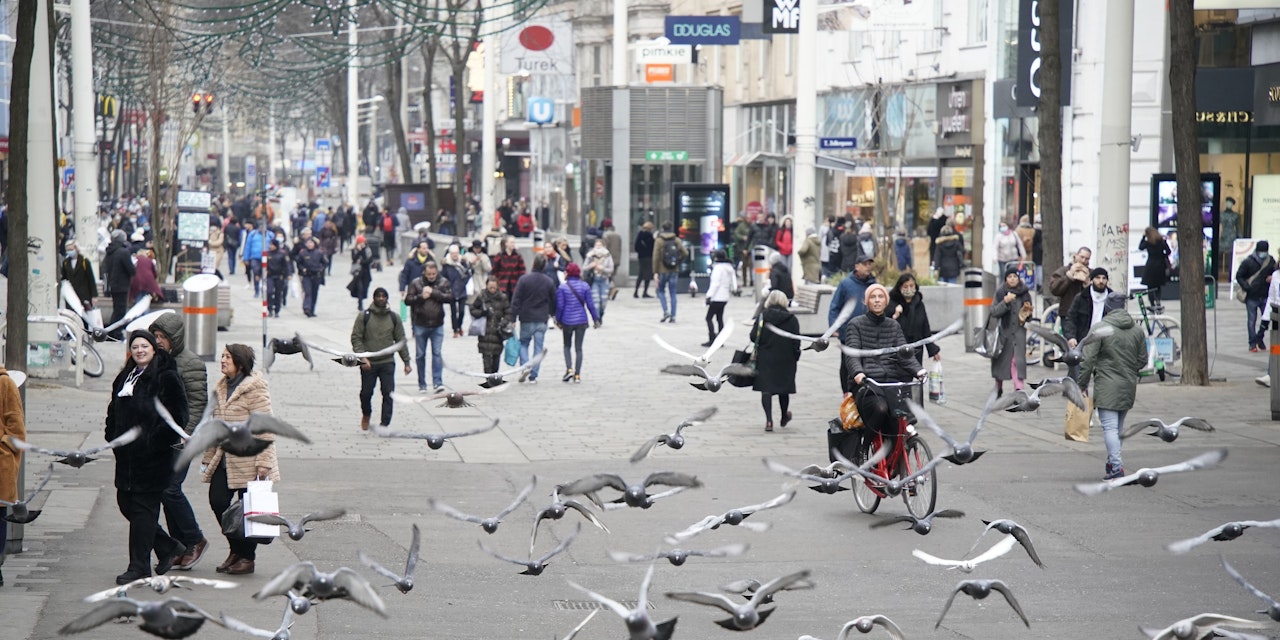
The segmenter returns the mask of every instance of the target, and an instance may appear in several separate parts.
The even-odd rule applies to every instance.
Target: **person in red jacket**
[[[788,258],[792,255],[793,247],[793,224],[791,216],[786,216],[782,221],[781,226],[775,234],[775,245],[779,253]]]
[[[516,283],[520,276],[526,272],[526,267],[523,258],[516,250],[514,237],[508,236],[503,238],[501,251],[491,259],[492,265],[491,273],[498,281],[500,287],[510,300],[514,293]]]

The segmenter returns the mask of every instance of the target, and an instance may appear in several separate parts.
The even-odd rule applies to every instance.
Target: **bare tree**
[[[1194,12],[1192,0],[1171,0],[1169,4],[1170,38],[1170,62],[1169,77],[1172,112],[1172,134],[1177,181],[1179,214],[1177,220],[1180,281],[1182,332],[1182,385],[1208,386],[1208,368],[1205,317],[1203,232],[1201,219],[1202,195],[1195,114],[1195,85],[1196,61]]]
[[[401,90],[404,77],[404,59],[408,54],[408,44],[403,38],[395,41],[390,59],[384,66],[385,79],[386,85],[384,91],[400,166],[401,182],[411,182],[412,164],[407,141],[405,124],[401,116],[402,106],[407,97]],[[378,6],[374,4],[373,11],[379,24],[396,27],[397,33],[408,28],[395,17],[384,13]]]
[[[422,115],[425,138],[424,152],[427,162],[427,182],[430,186],[427,191],[427,210],[430,216],[434,216],[439,207],[437,192],[437,175],[438,159],[436,153],[437,144],[434,105],[432,98],[432,87],[434,83],[436,59],[440,49],[440,40],[433,24],[430,33],[420,49],[423,64]]]
[[[1040,149],[1040,166],[1039,217],[1042,227],[1044,265],[1046,274],[1064,264],[1063,248],[1062,161],[1062,145],[1061,88],[1062,66],[1060,34],[1060,3],[1056,0],[1039,3],[1041,56],[1038,142]]]
[[[453,106],[454,126],[455,166],[453,191],[455,208],[454,221],[456,225],[464,221],[466,198],[463,165],[466,135],[464,119],[467,97],[465,92],[467,63],[479,39],[480,30],[483,23],[483,0],[444,0],[445,22],[441,51],[449,65],[455,88]],[[496,96],[485,95],[485,100],[496,99]]]
[[[17,153],[10,156],[6,200],[8,207],[6,218],[8,243],[8,284],[6,306],[9,311],[4,361],[8,369],[25,371],[27,367],[28,321],[26,311],[28,307],[29,265],[27,249],[29,206],[27,176],[29,161],[26,153]],[[25,150],[29,144],[29,122],[31,67],[35,46],[37,13],[39,2],[19,2],[17,11],[14,52],[12,62],[11,91],[9,134],[11,148]],[[46,7],[51,16],[53,7],[50,2]]]

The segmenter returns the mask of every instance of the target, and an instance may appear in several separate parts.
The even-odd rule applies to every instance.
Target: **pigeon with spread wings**
[[[689,360],[700,367],[704,367],[710,363],[711,358],[725,343],[732,334],[733,330],[733,321],[730,319],[725,322],[723,328],[702,355],[693,355],[677,348],[668,343],[655,333],[651,338],[661,347],[666,350]]]
[[[309,562],[300,562],[285,568],[282,572],[270,580],[252,597],[260,601],[267,598],[285,594],[292,590],[299,590],[302,596],[315,600],[346,599],[386,617],[386,611],[384,603],[374,590],[367,579],[348,567],[341,567],[331,573],[319,572],[314,564]]]
[[[1038,412],[1044,396],[1062,392],[1065,399],[1083,411],[1085,407],[1085,398],[1079,386],[1074,379],[1069,377],[1047,378],[1038,383],[1029,384],[1034,388],[1030,394],[1023,390],[1018,390],[1001,397],[993,406],[992,411],[1023,412]]]
[[[393,585],[403,594],[407,594],[414,586],[413,575],[419,558],[420,548],[420,530],[417,524],[412,524],[412,536],[405,565],[403,574],[398,574],[369,558],[363,551],[357,552],[360,562],[375,572],[393,581]]]
[[[1103,338],[1113,335],[1115,330],[1113,326],[1102,324],[1095,325],[1082,340],[1077,343],[1074,347],[1070,347],[1067,338],[1057,333],[1050,328],[1033,322],[1026,323],[1026,328],[1045,340],[1053,344],[1062,355],[1057,357],[1046,358],[1046,362],[1053,363],[1060,362],[1069,366],[1079,365],[1083,360],[1083,350],[1086,345]]]
[[[1166,549],[1175,554],[1183,554],[1188,552],[1192,549],[1211,540],[1218,541],[1229,541],[1238,538],[1248,529],[1253,527],[1264,528],[1280,528],[1280,519],[1269,521],[1236,521],[1223,524],[1210,530],[1199,536],[1175,542],[1168,545]]]
[[[279,626],[274,630],[261,629],[225,614],[221,614],[221,624],[229,630],[254,637],[267,638],[271,640],[292,640],[291,629],[295,613],[290,607],[286,606]]]
[[[847,622],[843,625],[836,640],[847,640],[851,632],[857,631],[863,634],[870,634],[876,626],[882,627],[888,634],[892,640],[905,640],[906,637],[898,625],[886,616],[880,615],[866,615]],[[809,635],[799,636],[798,640],[821,640]]]
[[[251,413],[248,419],[242,422],[229,422],[212,417],[212,408],[206,410],[207,418],[198,424],[179,454],[174,465],[175,470],[186,468],[194,459],[208,449],[219,447],[230,454],[243,457],[256,456],[274,443],[272,441],[254,436],[270,433],[277,436],[287,437],[311,445],[310,439],[296,427],[271,414]],[[166,410],[158,409],[159,414],[171,428],[180,430]],[[210,402],[210,408],[216,403]]]
[[[833,323],[817,338],[787,332],[770,323],[763,323],[765,328],[782,337],[811,343],[804,349],[818,352],[822,352],[830,346],[832,338],[840,329],[844,327],[852,316],[857,306],[857,299],[851,298],[844,305]]]
[[[520,572],[521,575],[537,576],[541,574],[548,565],[551,558],[563,552],[576,538],[581,530],[581,522],[575,524],[575,530],[552,549],[535,560],[530,553],[530,558],[526,560],[519,560],[503,555],[488,548],[483,541],[478,541],[479,547],[485,552],[495,558],[501,560],[525,567],[525,571]]]
[[[1024,548],[1028,555],[1037,566],[1044,568],[1043,564],[1035,550],[1028,531],[1023,526],[1012,520],[1006,519],[998,519],[993,521],[982,520],[987,526],[971,548],[965,555],[973,552],[986,534],[992,529],[1011,536]]]
[[[1264,614],[1276,622],[1280,622],[1280,602],[1251,584],[1232,566],[1223,557],[1222,562],[1225,569],[1232,578],[1247,590],[1266,604],[1266,609],[1257,611],[1257,613]]]
[[[1259,629],[1267,627],[1266,623],[1226,615],[1210,613],[1203,613],[1196,616],[1180,620],[1163,629],[1155,629],[1139,626],[1139,630],[1152,640],[1165,640],[1202,639],[1215,637],[1218,633],[1217,627],[1221,625],[1251,629]]]
[[[589,590],[571,581],[567,581],[570,586],[584,593],[593,600],[607,608],[622,618],[628,631],[628,640],[670,640],[678,618],[672,618],[664,622],[655,624],[650,617],[648,611],[648,593],[652,579],[654,567],[651,563],[641,584],[635,608],[629,609],[618,602],[600,594]]]
[[[897,346],[877,349],[857,349],[838,343],[839,347],[846,357],[880,357],[888,355],[914,355],[914,350],[936,342],[959,331],[963,328],[964,320],[960,319],[955,321],[943,329],[923,339]]]
[[[312,370],[314,370],[314,361],[312,357],[310,347],[300,334],[295,331],[295,336],[288,340],[277,338],[271,339],[264,350],[264,369],[269,372],[277,355],[290,355],[301,354]]]
[[[609,555],[614,561],[635,563],[644,562],[652,562],[658,559],[666,559],[674,566],[681,566],[689,559],[693,557],[720,558],[741,556],[749,547],[745,544],[730,544],[718,548],[703,550],[695,550],[675,548],[664,551],[658,551],[647,554],[635,554],[615,551],[611,551]]]
[[[74,288],[69,280],[61,280],[60,293],[64,301],[84,322],[92,339],[98,343],[109,339],[109,334],[133,321],[147,312],[151,304],[151,296],[145,296],[131,307],[120,320],[106,327],[101,326],[98,318],[88,313],[81,299],[75,292]]]
[[[489,388],[498,387],[506,383],[506,378],[510,376],[519,376],[523,378],[526,373],[531,371],[541,363],[547,352],[543,350],[535,355],[526,363],[516,367],[505,369],[492,373],[484,373],[467,371],[454,368],[445,363],[444,368],[454,373],[465,376],[483,379],[482,387]]]
[[[451,518],[461,521],[480,525],[483,530],[489,534],[495,533],[503,519],[511,513],[525,501],[536,485],[536,476],[528,485],[523,488],[512,502],[492,517],[482,517],[464,513],[448,505],[433,498],[428,498],[428,506],[437,511]]]
[[[95,455],[133,442],[141,435],[142,431],[141,427],[134,427],[104,445],[81,451],[72,451],[45,449],[9,435],[9,441],[14,448],[59,458],[55,462],[76,468],[80,468],[91,461],[96,460]]]
[[[1094,496],[1124,486],[1139,485],[1145,487],[1154,486],[1162,474],[1176,473],[1203,469],[1215,466],[1227,457],[1227,449],[1219,449],[1210,451],[1180,463],[1154,468],[1142,468],[1135,472],[1122,477],[1097,483],[1080,483],[1075,485],[1076,490],[1085,495]]]
[[[357,367],[362,365],[365,361],[395,354],[405,347],[407,343],[404,339],[380,350],[369,352],[353,352],[330,348],[310,342],[306,343],[311,349],[335,356],[332,360],[346,367]]]
[[[907,401],[909,408],[917,419],[918,423],[932,431],[946,443],[950,451],[941,457],[955,465],[961,465],[974,462],[987,451],[974,449],[973,444],[985,424],[987,418],[997,405],[997,393],[993,390],[990,394],[984,409],[977,423],[964,443],[959,443],[936,423],[923,407],[910,400]]]
[[[1030,629],[1030,623],[1011,591],[1005,583],[999,580],[966,580],[959,583],[949,597],[939,618],[935,624],[935,629],[939,628],[957,594],[962,593],[971,597],[976,600],[983,600],[994,591],[1000,593],[1022,621],[1026,627]]]
[[[92,594],[84,598],[84,602],[92,603],[123,596],[130,590],[139,587],[146,587],[158,594],[163,594],[172,589],[187,588],[194,586],[205,586],[217,589],[229,589],[239,587],[238,583],[223,580],[187,577],[183,576],[161,575],[159,576],[147,576],[133,581],[126,584]]]
[[[161,638],[176,639],[185,638],[197,632],[207,619],[221,625],[220,620],[184,599],[172,597],[162,601],[145,602],[126,597],[115,597],[101,602],[96,608],[64,626],[59,631],[60,636],[81,633],[115,620],[127,621],[131,618],[136,618],[142,630]]]
[[[701,366],[695,364],[669,365],[661,369],[661,373],[684,376],[692,376],[702,378],[701,382],[691,382],[690,385],[703,391],[717,392],[731,376],[752,377],[756,375],[755,369],[745,364],[731,363],[724,365],[714,376]]]
[[[492,430],[498,426],[499,420],[494,418],[488,425],[467,431],[437,434],[413,433],[388,429],[377,425],[371,425],[372,430],[377,436],[387,438],[417,439],[426,441],[429,448],[435,450],[442,448],[445,442],[451,439],[476,435]]]
[[[667,540],[678,542],[691,538],[705,531],[718,529],[721,525],[738,526],[758,532],[768,530],[768,523],[745,522],[748,517],[758,512],[779,507],[789,503],[797,493],[793,490],[761,503],[735,508],[718,515],[709,515],[698,522],[679,532],[671,535]]]
[[[669,592],[664,595],[670,599],[715,607],[729,613],[731,617],[723,620],[715,621],[719,626],[730,630],[745,631],[754,629],[763,624],[775,609],[759,610],[764,598],[778,591],[809,577],[811,571],[803,570],[792,574],[776,578],[758,588],[750,599],[744,603],[735,602],[723,594],[703,592]]]
[[[1197,417],[1186,416],[1170,424],[1165,424],[1161,419],[1153,418],[1135,422],[1128,426],[1120,436],[1122,440],[1133,436],[1153,426],[1156,430],[1147,435],[1158,437],[1169,444],[1177,439],[1181,427],[1207,432],[1215,431],[1214,427],[1205,420]]]
[[[648,493],[648,488],[655,485],[674,487],[678,489],[703,487],[702,483],[694,476],[673,472],[654,472],[645,477],[640,483],[628,484],[619,474],[601,473],[580,479],[562,487],[560,492],[566,495],[586,495],[603,508],[602,504],[596,499],[595,493],[607,487],[619,490],[623,494],[616,502],[624,503],[626,506],[646,509],[651,507],[656,496]]]
[[[395,401],[408,404],[419,404],[443,399],[443,403],[437,404],[437,408],[450,408],[454,409],[475,406],[472,402],[468,401],[467,397],[486,395],[502,392],[511,386],[503,384],[498,386],[462,391],[447,391],[425,396],[413,396],[392,392],[391,396]]]
[[[572,499],[562,500],[560,496],[561,484],[553,488],[551,504],[539,510],[535,517],[530,539],[529,552],[532,556],[540,524],[545,520],[561,520],[570,509],[577,511],[589,522],[606,533],[611,533],[608,529],[591,510],[580,502]]]
[[[906,530],[912,530],[921,535],[928,535],[931,531],[934,518],[961,518],[965,515],[963,511],[950,509],[936,510],[923,517],[918,517],[908,514],[882,519],[869,525],[870,528],[881,528],[901,523],[906,523],[910,525]]]
[[[636,463],[648,457],[654,447],[664,445],[672,449],[681,449],[686,442],[681,432],[687,427],[700,424],[716,414],[717,407],[708,407],[684,419],[676,428],[674,433],[655,436],[642,445],[640,449],[630,458],[630,462]]]
[[[30,502],[35,499],[38,494],[50,480],[54,468],[52,462],[48,467],[43,477],[32,491],[23,499],[13,502],[0,500],[0,506],[8,507],[8,513],[3,517],[6,521],[18,524],[26,524],[32,522],[42,513],[42,509],[30,509]]]
[[[950,560],[936,557],[919,549],[914,549],[911,555],[931,565],[946,567],[948,570],[957,569],[965,573],[970,573],[980,564],[1000,557],[1008,553],[1017,542],[1013,537],[1007,537],[1002,539],[986,551],[973,559],[965,560]]]
[[[301,540],[306,532],[311,530],[305,526],[310,522],[333,520],[346,515],[346,509],[326,509],[304,515],[296,524],[277,514],[266,514],[245,516],[247,520],[268,525],[277,525],[286,527],[288,536],[295,541]]]

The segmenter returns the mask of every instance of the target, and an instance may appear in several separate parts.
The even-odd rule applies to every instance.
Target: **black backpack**
[[[663,266],[669,269],[674,269],[679,266],[681,259],[681,252],[678,238],[667,238],[663,240],[663,245],[661,255],[661,261]]]

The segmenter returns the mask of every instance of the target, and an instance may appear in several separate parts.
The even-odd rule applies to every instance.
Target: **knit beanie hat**
[[[888,297],[888,291],[882,284],[875,283],[867,287],[864,294],[864,303],[869,302],[870,294],[874,291],[878,290]]]

